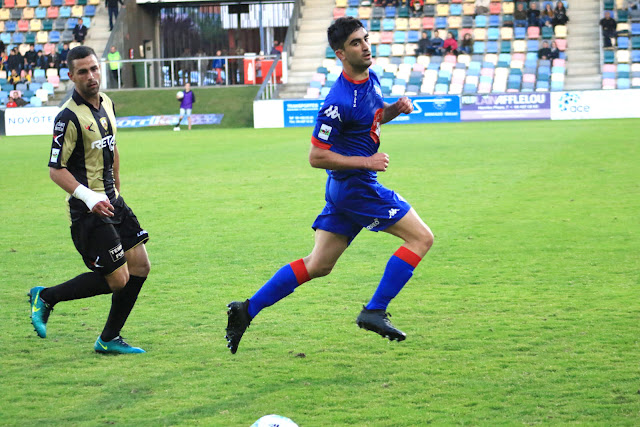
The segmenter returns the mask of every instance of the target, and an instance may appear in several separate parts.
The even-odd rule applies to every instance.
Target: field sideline
[[[635,426],[640,418],[639,333],[640,235],[640,120],[513,122],[383,126],[381,150],[390,154],[390,168],[379,180],[405,197],[433,230],[436,243],[405,288],[389,307],[394,323],[409,336],[404,343],[391,343],[357,328],[354,318],[373,292],[386,263],[401,241],[382,233],[361,232],[329,277],[314,280],[256,318],[233,357],[225,347],[226,302],[248,297],[282,265],[306,255],[313,246],[312,221],[323,206],[325,172],[307,165],[310,129],[197,129],[190,132],[121,131],[117,139],[122,157],[122,194],[150,234],[151,275],[123,332],[128,341],[149,351],[146,355],[106,357],[92,353],[93,343],[103,327],[110,301],[108,296],[59,304],[50,316],[47,340],[38,339],[30,324],[26,292],[34,285],[54,286],[86,270],[69,237],[63,193],[48,177],[49,137],[3,137],[0,141],[0,331],[2,400],[0,418],[1,425],[181,425],[248,426],[263,415],[276,412],[304,426],[366,426],[572,424]]]

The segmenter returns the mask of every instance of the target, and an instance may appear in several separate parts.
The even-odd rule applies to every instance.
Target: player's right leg
[[[254,317],[263,309],[274,304],[294,292],[295,288],[309,280],[329,274],[337,261],[349,244],[349,237],[340,234],[318,229],[315,235],[315,244],[311,254],[304,258],[285,265],[249,299],[243,302],[235,301],[228,304],[228,324],[226,330],[226,338],[232,354],[236,353],[240,340]]]
[[[55,305],[59,302],[86,298],[113,292],[104,276],[125,263],[124,259],[113,261],[110,253],[116,245],[111,245],[111,239],[117,235],[112,225],[105,224],[100,221],[96,222],[93,215],[88,215],[73,222],[71,228],[72,239],[78,251],[82,255],[85,265],[93,271],[84,273],[56,286],[47,288],[41,287],[34,287],[29,292],[29,299],[31,311],[31,321],[38,336],[42,338],[46,338],[49,315]]]

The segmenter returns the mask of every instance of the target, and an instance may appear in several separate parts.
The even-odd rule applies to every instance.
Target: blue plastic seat
[[[492,27],[500,27],[500,16],[498,15],[490,15],[489,18],[489,26]]]
[[[524,27],[518,27],[514,28],[514,37],[517,39],[524,39],[526,36],[526,28]]]
[[[487,17],[483,15],[477,15],[475,19],[475,26],[478,27],[486,27],[488,23]]]
[[[385,17],[390,18],[395,18],[396,14],[396,7],[392,6],[386,6],[384,10]]]

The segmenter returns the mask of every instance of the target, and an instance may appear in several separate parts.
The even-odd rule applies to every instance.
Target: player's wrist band
[[[109,200],[108,197],[104,194],[97,193],[92,190],[81,184],[74,190],[72,195],[77,198],[83,201],[91,211],[98,202]]]

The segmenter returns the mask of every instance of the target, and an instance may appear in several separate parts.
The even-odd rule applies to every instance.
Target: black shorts
[[[142,229],[134,213],[126,204],[120,196],[113,205],[115,212],[112,218],[103,218],[95,214],[88,212],[71,222],[71,234],[75,247],[82,256],[84,262],[88,268],[104,275],[108,275],[126,263],[125,252],[134,247],[149,240],[149,236],[146,230]]]

